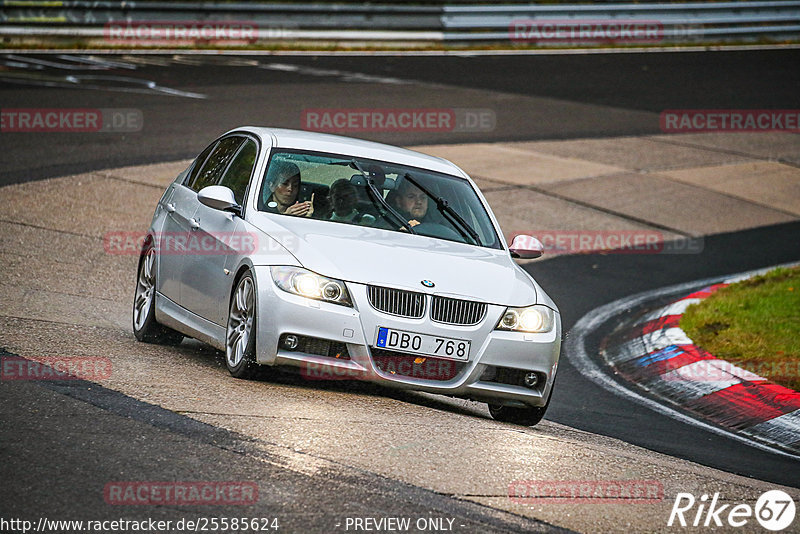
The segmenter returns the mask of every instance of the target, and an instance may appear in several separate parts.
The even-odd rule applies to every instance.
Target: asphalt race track
[[[656,114],[667,109],[790,109],[797,106],[800,71],[785,67],[800,63],[800,50],[742,52],[582,55],[572,56],[378,57],[282,56],[252,57],[180,57],[176,60],[139,55],[137,63],[124,56],[109,56],[127,67],[109,70],[75,71],[75,62],[52,56],[32,56],[46,65],[5,58],[5,70],[0,69],[0,88],[3,108],[70,107],[139,109],[144,117],[144,128],[138,134],[9,134],[4,136],[0,185],[105,168],[194,157],[218,133],[245,124],[299,128],[304,108],[374,107],[432,108],[445,106],[494,110],[497,119],[494,131],[360,134],[373,140],[402,145],[463,142],[602,137],[660,133]],[[198,93],[208,98],[167,97],[160,87]],[[155,82],[159,87],[150,90],[144,82]]]
[[[368,107],[387,108],[461,108],[491,110],[497,119],[492,131],[350,134],[400,145],[611,137],[660,133],[657,114],[666,109],[797,109],[800,105],[800,50],[775,51],[650,53],[589,55],[408,57],[400,56],[257,56],[169,57],[95,56],[121,65],[103,70],[75,70],[73,60],[52,55],[0,55],[0,100],[3,108],[107,108],[139,110],[144,120],[142,130],[126,133],[3,133],[0,186],[111,168],[184,159],[195,156],[214,136],[240,124],[257,124],[299,128],[304,109]],[[64,462],[79,462],[88,456],[118,458],[115,462],[130,462],[129,479],[156,467],[168,469],[170,478],[223,478],[229,469],[246,477],[281,477],[286,493],[268,497],[271,510],[284,515],[288,531],[327,531],[325,511],[341,507],[347,494],[365,505],[352,513],[407,515],[421,505],[460,520],[466,531],[533,531],[550,529],[550,525],[503,512],[488,513],[485,508],[366,472],[339,471],[328,465],[323,485],[308,484],[263,451],[238,461],[248,440],[98,387],[89,395],[79,386],[28,385],[22,395],[31,402],[57,402],[59,392],[67,396],[71,419],[96,424],[91,441],[64,430],[69,445],[60,454]],[[686,255],[564,255],[525,265],[560,307],[566,334],[579,319],[594,308],[622,297],[660,287],[800,260],[800,222],[792,222],[706,237],[703,253]],[[800,488],[800,461],[766,452],[660,415],[605,391],[578,373],[562,355],[558,383],[546,420],[731,473]],[[62,443],[57,425],[31,429],[26,422],[35,412],[29,402],[3,409],[3,425],[14,425],[43,438],[29,447],[32,454],[43,456]],[[438,430],[445,432],[451,419],[471,412],[435,402]],[[31,482],[49,475],[46,464],[28,472]],[[118,431],[135,437],[125,445],[104,435]],[[415,404],[423,401],[399,393],[395,397]],[[93,474],[93,483],[102,485],[109,478]],[[78,500],[77,508],[90,509],[90,500]],[[177,448],[185,447],[186,455],[169,456]],[[63,479],[62,485],[80,485],[77,480]],[[126,418],[122,428],[113,416]]]
[[[774,227],[769,227],[706,238],[703,254],[676,256],[638,255],[592,255],[564,257],[531,265],[530,271],[562,306],[565,323],[567,330],[585,313],[603,304],[624,296],[684,282],[747,271],[766,266],[797,261],[800,254],[795,244],[800,237],[800,224],[793,223]],[[797,461],[762,452],[738,443],[662,417],[654,417],[648,409],[626,402],[585,380],[570,366],[560,369],[559,386],[549,416],[555,421],[600,434],[609,435],[655,450],[733,472],[792,486],[798,486]],[[564,273],[568,273],[570,284],[563,284]]]

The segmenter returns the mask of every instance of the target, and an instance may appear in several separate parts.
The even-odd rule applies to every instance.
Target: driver
[[[313,192],[309,201],[299,202],[298,197],[300,190],[301,177],[299,168],[295,163],[276,161],[273,165],[277,165],[277,169],[271,169],[268,185],[271,194],[265,204],[264,211],[289,215],[311,217],[314,211],[313,203],[314,199]]]
[[[387,201],[407,220],[409,225],[413,227],[428,221],[426,218],[428,211],[428,198],[426,194],[407,180],[401,180],[398,187]]]

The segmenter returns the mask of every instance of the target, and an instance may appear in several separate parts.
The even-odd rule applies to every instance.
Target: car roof
[[[274,147],[278,148],[297,149],[348,155],[397,163],[464,177],[468,177],[460,168],[447,160],[407,149],[385,144],[337,135],[289,129],[264,127],[244,126],[227,133],[245,130],[257,135]]]

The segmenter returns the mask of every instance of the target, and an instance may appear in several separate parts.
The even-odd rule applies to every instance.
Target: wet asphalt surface
[[[93,89],[47,87],[70,73],[56,67],[0,70],[0,100],[5,108],[54,107],[137,108],[145,115],[143,130],[127,134],[3,134],[1,185],[98,169],[192,157],[220,132],[245,122],[297,128],[303,108],[333,107],[354,98],[377,102],[385,108],[444,105],[451,85],[464,90],[457,96],[462,107],[492,108],[500,115],[522,97],[557,107],[561,101],[584,104],[583,114],[565,115],[559,123],[530,121],[524,114],[502,122],[494,131],[456,134],[370,134],[363,137],[399,144],[445,143],[494,140],[558,139],[660,133],[652,114],[675,108],[797,108],[800,91],[800,73],[797,69],[800,51],[582,56],[437,58],[385,58],[279,57],[256,59],[260,64],[279,63],[315,69],[302,72],[226,64],[224,57],[192,65],[168,63],[102,73],[151,80],[159,85],[214,96],[205,100],[126,91],[133,85],[118,79],[92,80]],[[170,479],[274,479],[264,506],[243,515],[277,515],[289,531],[332,531],[333,510],[373,515],[438,514],[458,518],[466,531],[535,531],[548,526],[460,501],[367,473],[333,472],[316,479],[281,469],[248,452],[246,439],[153,407],[92,384],[50,385],[1,383],[3,421],[0,442],[4,455],[0,476],[17,484],[2,484],[1,516],[40,516],[42,502],[47,502],[55,515],[93,510],[92,517],[114,517],[114,510],[103,506],[97,492],[74,494],[90,480],[99,486],[123,472],[127,480],[143,480],[168,473]],[[534,263],[526,267],[561,307],[565,332],[589,310],[624,296],[681,282],[737,272],[800,259],[800,224],[793,223],[706,238],[701,255],[595,255],[561,257]],[[565,357],[547,419],[734,473],[798,487],[796,461],[775,456],[671,420],[608,393],[579,375]],[[150,516],[176,517],[192,515],[185,509],[154,507]],[[424,83],[365,82],[352,73],[419,81]],[[647,112],[631,115],[627,121],[611,120],[610,108]],[[42,491],[23,502],[14,497],[26,486]],[[82,466],[76,470],[60,470],[62,464]],[[504,93],[501,101],[482,92]]]
[[[494,130],[451,132],[356,132],[348,135],[405,146],[421,144],[623,136],[661,133],[657,114],[666,109],[794,109],[800,104],[800,50],[741,52],[578,55],[574,56],[372,57],[285,56],[144,58],[145,65],[117,55],[107,58],[126,67],[106,70],[73,70],[76,62],[54,56],[31,56],[54,66],[21,63],[17,56],[0,55],[0,64],[28,66],[0,69],[0,100],[3,108],[70,107],[96,109],[133,109],[142,112],[143,129],[132,133],[4,133],[0,185],[101,169],[194,157],[218,134],[244,124],[300,128],[303,109],[344,107],[417,108],[450,107],[493,110],[497,119]],[[164,88],[200,94],[208,97],[165,96]]]

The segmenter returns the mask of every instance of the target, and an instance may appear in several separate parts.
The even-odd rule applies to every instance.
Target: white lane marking
[[[149,80],[124,76],[102,75],[72,75],[65,77],[66,81],[77,84],[81,87],[96,89],[106,89],[124,92],[136,92],[159,93],[171,96],[180,96],[189,98],[204,99],[208,97],[205,94],[189,92],[158,85],[156,82]],[[100,82],[127,83],[135,87],[110,86],[90,84],[84,84],[83,81]],[[142,88],[138,88],[134,86],[142,86]]]
[[[766,379],[723,360],[711,359],[696,361],[669,371],[663,374],[641,383],[644,388],[656,394],[665,396],[675,401],[676,404],[683,405],[688,401],[692,401],[742,383],[743,381],[756,382],[766,381]]]
[[[744,381],[756,382],[761,381],[766,381],[767,379],[756,374],[741,368],[725,360],[714,359],[696,361],[672,370],[662,375],[662,379],[666,381],[676,381],[680,382],[695,381],[708,381],[715,378],[726,380],[730,379],[737,383]]]
[[[761,436],[769,440],[774,440],[780,444],[780,438],[787,436],[800,439],[800,409],[786,414],[782,415],[762,423],[753,426],[743,431],[745,434]]]
[[[135,93],[153,93],[190,98],[203,99],[208,98],[205,94],[190,92],[159,85],[155,81],[124,76],[89,74],[78,74],[62,76],[39,77],[35,75],[13,76],[9,74],[0,74],[0,80],[10,83],[50,87],[65,87]],[[114,68],[137,69],[136,65],[115,61],[109,61],[96,59],[89,56],[70,56],[62,53],[56,57],[73,62],[72,64],[59,63],[20,56],[13,54],[6,54],[2,62],[7,66],[30,70],[42,70],[48,67],[71,70],[105,71]],[[101,85],[87,82],[110,82],[114,84],[126,84],[130,87],[116,85]]]
[[[125,51],[125,55],[121,55],[123,60],[136,64],[148,66],[158,66],[163,67],[170,66],[172,62],[172,59],[168,57],[159,57],[148,54],[131,54],[130,51]]]
[[[696,298],[692,298],[688,299],[682,299],[667,306],[646,315],[635,324],[642,325],[651,321],[670,315],[682,315],[690,305],[700,302],[703,299]]]
[[[788,267],[800,265],[799,261],[738,274],[716,277],[680,284],[641,293],[615,301],[595,309],[583,316],[571,330],[564,343],[564,352],[569,360],[583,376],[610,392],[646,407],[660,414],[702,429],[740,442],[761,450],[797,460],[799,455],[780,450],[745,436],[708,424],[633,391],[608,376],[589,356],[586,350],[586,339],[590,333],[598,328],[611,317],[651,300],[668,295],[673,295],[727,280],[733,276],[762,274],[777,267]]]
[[[33,70],[44,70],[45,68],[44,66],[25,63],[20,62],[11,60],[3,60],[2,63],[4,65],[13,68],[17,68]]]
[[[119,61],[113,61],[100,58],[93,56],[80,55],[72,56],[64,54],[57,56],[57,57],[80,63],[101,66],[107,69],[121,69],[136,70],[137,66],[133,64]]]
[[[673,345],[691,345],[692,341],[680,328],[675,327],[662,330],[658,330],[626,341],[617,346],[606,349],[606,358],[613,363],[616,364],[635,359],[666,348]]]
[[[710,380],[701,381],[673,379],[669,380],[664,380],[663,375],[640,384],[647,390],[655,394],[664,396],[674,401],[676,404],[681,405],[688,401],[692,401],[705,396],[741,383],[741,381],[732,379],[728,380],[708,381]]]
[[[663,349],[672,345],[690,345],[694,343],[686,334],[683,330],[677,327],[673,327],[666,329],[652,332],[644,335],[642,339],[647,349],[646,353],[651,353]]]
[[[300,67],[295,65],[287,64],[273,63],[268,64],[264,64],[260,65],[260,68],[288,72],[296,72],[300,70]]]
[[[26,78],[21,78],[9,76],[5,76],[0,72],[0,82],[22,85],[28,85],[44,87],[71,88],[75,88],[77,85],[61,81],[56,81],[44,79]]]
[[[73,62],[69,63],[64,63],[39,59],[30,57],[25,57],[14,54],[7,54],[5,57],[13,60],[30,64],[66,70],[107,70],[107,67],[98,65],[93,65],[77,64]],[[64,57],[63,55],[56,57]]]
[[[119,92],[145,94],[159,94],[169,96],[177,96],[189,98],[206,99],[208,95],[183,91],[159,85],[152,81],[132,78],[127,81],[144,87],[125,87],[109,85],[102,85],[83,83],[84,79],[102,80],[116,77],[82,76],[66,76],[62,79],[26,77],[18,77],[0,74],[0,81],[21,85],[30,85],[34,86],[97,90]]]
[[[278,63],[269,63],[265,64],[260,64],[258,68],[286,72],[292,72],[304,75],[323,77],[334,77],[346,82],[360,82],[390,84],[401,85],[416,82],[402,80],[397,78],[373,75],[362,73],[343,71],[332,69],[324,69],[290,64]]]
[[[257,59],[245,59],[227,56],[218,57],[216,56],[192,56],[173,54],[169,59],[174,64],[201,66],[210,65],[219,65],[229,67],[258,67],[259,63]]]

